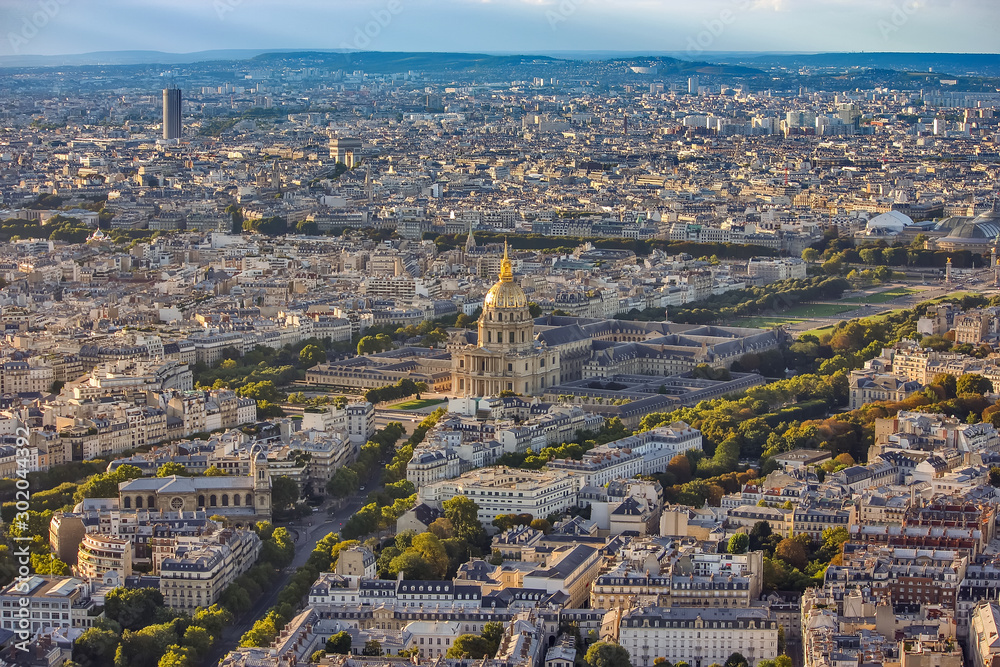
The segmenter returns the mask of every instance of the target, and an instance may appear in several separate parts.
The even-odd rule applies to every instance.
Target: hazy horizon
[[[325,50],[346,48],[377,51],[507,53],[533,54],[566,52],[683,53],[690,55],[725,52],[763,53],[880,52],[998,53],[1000,40],[994,29],[1000,22],[1000,3],[990,0],[706,0],[697,3],[647,0],[304,0],[292,3],[269,0],[149,0],[139,3],[120,0],[7,0],[0,9],[0,22],[6,29],[0,42],[0,55],[58,56],[114,51],[159,51],[176,54],[216,50]]]

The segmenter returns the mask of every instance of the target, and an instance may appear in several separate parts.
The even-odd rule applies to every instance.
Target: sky
[[[355,48],[365,50],[535,53],[558,51],[704,52],[721,51],[890,51],[1000,53],[1000,0],[0,0],[0,55],[53,55],[126,50],[152,50],[179,53],[218,49],[322,49]]]

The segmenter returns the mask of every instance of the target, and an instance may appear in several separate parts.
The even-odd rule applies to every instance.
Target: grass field
[[[416,399],[396,404],[389,406],[391,409],[411,411],[443,403],[447,401],[447,399]]]
[[[948,300],[960,298],[971,295],[976,294],[975,292],[965,291],[956,291],[931,300],[927,301],[927,303],[939,303]]]
[[[807,319],[815,317],[825,317],[834,316],[844,312],[854,310],[856,306],[849,304],[805,304],[784,312],[781,317],[789,319]]]
[[[869,304],[880,304],[888,302],[900,297],[916,293],[919,291],[909,288],[896,288],[882,292],[868,295],[865,296],[842,299],[846,303]]]
[[[825,333],[831,333],[835,325],[828,325],[826,326],[801,332],[798,336],[811,335],[818,337]]]
[[[804,321],[800,319],[792,319],[780,317],[750,317],[740,319],[734,322],[734,326],[749,328],[771,329],[782,325],[795,324]]]

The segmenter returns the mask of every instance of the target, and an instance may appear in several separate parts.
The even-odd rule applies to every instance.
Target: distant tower
[[[700,81],[698,76],[693,76],[688,78],[688,93],[691,95],[699,95]]]
[[[265,510],[269,511],[270,505],[270,499],[271,483],[266,455],[264,451],[259,445],[255,445],[252,449],[250,455],[250,472],[253,479],[255,502],[255,507],[257,511]]]
[[[466,253],[468,253],[475,249],[477,246],[472,229],[471,224],[465,247]]]
[[[946,265],[946,284],[951,284],[951,277],[952,261],[951,257],[948,257]]]
[[[169,88],[163,90],[163,138],[167,140],[180,138],[182,133],[181,112],[181,92],[177,87]]]

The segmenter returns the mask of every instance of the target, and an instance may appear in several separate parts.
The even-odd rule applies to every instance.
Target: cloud
[[[711,50],[913,50],[997,52],[999,44],[994,31],[1000,17],[999,0],[396,0],[404,10],[390,25],[383,26],[369,48],[380,50],[532,52],[558,50],[672,51],[685,49],[689,39],[710,27],[727,11],[724,30],[713,35]],[[226,48],[337,48],[384,9],[389,0],[101,0],[49,0],[60,4],[59,12],[22,48],[22,53],[76,53],[101,50],[148,49],[179,52]],[[18,26],[40,9],[39,0],[0,0],[0,27]],[[888,44],[876,26],[903,5],[911,9],[906,24],[892,34]]]

